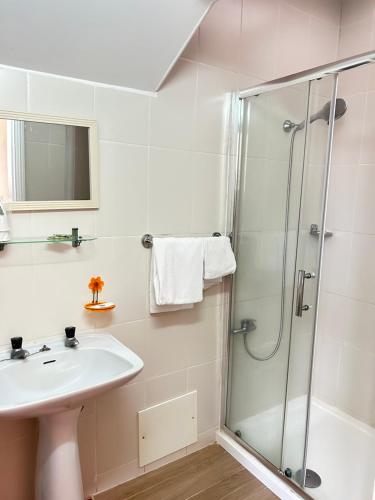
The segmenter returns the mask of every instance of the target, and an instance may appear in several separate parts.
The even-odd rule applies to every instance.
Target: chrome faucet
[[[22,348],[23,338],[21,337],[12,337],[11,340],[12,348],[10,356],[10,359],[14,359],[16,360],[21,359],[25,359],[30,355],[29,351],[26,350]]]
[[[79,343],[79,342],[75,336],[75,332],[76,328],[73,326],[69,327],[66,327],[65,330],[66,335],[65,342],[65,346],[71,348],[72,348],[76,347]]]

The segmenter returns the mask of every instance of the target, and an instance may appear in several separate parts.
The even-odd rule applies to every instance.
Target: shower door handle
[[[305,279],[310,279],[315,277],[315,273],[306,273],[305,270],[299,270],[298,273],[297,283],[296,304],[296,309],[295,313],[297,317],[302,317],[302,312],[310,309],[310,306],[304,304],[304,289]]]

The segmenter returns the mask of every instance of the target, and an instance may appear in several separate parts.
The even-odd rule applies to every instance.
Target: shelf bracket
[[[81,240],[78,234],[78,228],[72,228],[72,247],[76,248],[80,246],[81,244]]]

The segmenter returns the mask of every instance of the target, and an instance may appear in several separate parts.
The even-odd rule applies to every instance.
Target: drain
[[[322,481],[320,476],[314,471],[310,469],[306,469],[306,474],[304,484],[305,487],[310,488],[317,488],[321,485]],[[303,481],[303,470],[301,469],[297,471],[296,475],[296,479],[301,485]]]
[[[240,430],[236,430],[235,433],[236,436],[240,438],[242,437],[242,434]]]

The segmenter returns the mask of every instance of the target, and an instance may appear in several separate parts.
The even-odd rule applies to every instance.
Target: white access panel
[[[167,401],[138,412],[139,430],[139,464],[141,467],[189,445],[197,441],[198,437],[197,430],[197,391],[193,391],[182,396]]]

